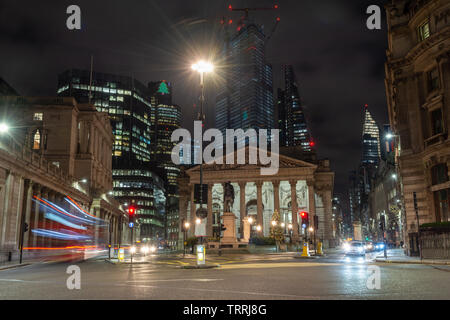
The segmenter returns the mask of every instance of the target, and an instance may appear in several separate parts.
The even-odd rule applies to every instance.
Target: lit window
[[[39,131],[38,129],[34,135],[33,140],[34,141],[33,145],[33,149],[35,150],[39,150],[40,148],[41,140],[41,136]]]
[[[430,35],[429,21],[427,21],[418,27],[418,31],[419,41],[423,41],[431,36]]]
[[[36,121],[42,121],[43,119],[43,113],[34,113],[33,120]]]

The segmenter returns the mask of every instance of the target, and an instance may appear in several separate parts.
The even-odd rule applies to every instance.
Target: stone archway
[[[246,205],[246,215],[249,216],[249,215],[256,216],[257,214],[257,200],[255,199],[248,201]],[[262,205],[264,211],[264,206],[262,203]]]

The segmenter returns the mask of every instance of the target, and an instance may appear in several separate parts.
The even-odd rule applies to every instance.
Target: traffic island
[[[321,256],[306,256],[298,255],[299,254],[295,255],[294,254],[293,258],[298,259],[317,259]]]
[[[0,271],[5,270],[16,268],[23,267],[30,265],[30,263],[24,263],[20,264],[16,264],[3,266],[0,265]]]
[[[206,264],[204,265],[187,265],[181,266],[178,268],[185,269],[209,269],[216,268],[220,267],[220,265],[214,264],[209,264],[211,265]]]
[[[440,260],[430,260],[410,259],[391,259],[377,258],[376,257],[375,262],[379,263],[400,264],[413,264],[434,265],[446,265],[450,266],[450,260],[438,261]]]

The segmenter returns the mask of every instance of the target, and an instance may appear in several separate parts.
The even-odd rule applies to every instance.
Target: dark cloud
[[[216,47],[220,40],[221,17],[237,19],[241,16],[225,10],[230,2],[233,6],[271,6],[275,1],[267,0],[210,0],[96,1],[80,0],[76,2],[82,8],[83,30],[75,32],[65,29],[66,9],[73,1],[34,1],[16,0],[0,3],[0,75],[20,92],[27,95],[55,95],[57,73],[71,67],[88,68],[91,54],[95,55],[95,70],[134,76],[143,82],[160,79],[171,80],[174,84],[175,102],[183,107],[184,115],[184,126],[190,128],[197,111],[194,105],[198,97],[197,80],[189,70],[190,63],[205,52],[209,55],[217,55]],[[374,4],[383,5],[385,1],[377,0],[320,0],[279,0],[281,22],[267,46],[267,60],[273,64],[275,89],[282,85],[281,64],[294,64],[300,84],[302,96],[320,156],[329,158],[336,172],[336,191],[345,194],[348,172],[358,165],[360,155],[363,106],[367,103],[380,125],[387,122],[383,67],[387,42],[385,22],[381,31],[370,31],[365,27],[367,6]],[[214,125],[214,109],[215,91],[220,83],[210,84],[208,88],[207,118],[209,127]],[[275,15],[271,12],[259,12],[251,15],[269,31],[274,27]]]

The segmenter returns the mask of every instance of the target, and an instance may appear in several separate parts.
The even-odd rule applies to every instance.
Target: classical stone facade
[[[224,210],[224,187],[229,181],[232,185],[235,193],[233,205],[231,211],[236,215],[236,234],[239,239],[243,238],[243,226],[245,218],[249,216],[254,217],[253,229],[260,225],[262,231],[258,235],[269,236],[271,219],[275,209],[281,214],[281,221],[293,225],[293,241],[299,241],[302,237],[302,229],[299,225],[299,211],[309,211],[310,224],[314,219],[314,215],[319,216],[319,228],[317,234],[318,238],[323,239],[326,247],[334,245],[332,214],[332,199],[334,180],[334,174],[330,169],[328,160],[319,161],[312,163],[280,155],[280,167],[277,175],[271,176],[264,176],[260,174],[261,165],[225,165],[212,164],[203,166],[203,178],[204,184],[208,185],[206,230],[208,236],[212,236],[214,226],[218,225]],[[195,226],[196,210],[201,206],[195,202],[194,185],[200,184],[200,168],[197,166],[184,171],[179,179],[180,187],[180,230],[182,230],[181,224],[183,220],[189,221],[191,226]],[[189,228],[189,235],[194,237],[194,228]]]
[[[0,165],[0,260],[16,259],[21,242],[20,238],[23,223],[27,223],[30,230],[24,234],[23,246],[27,248],[52,247],[61,244],[54,238],[40,235],[34,231],[38,230],[55,231],[56,220],[50,218],[50,210],[44,205],[46,202],[60,211],[74,213],[78,211],[76,207],[101,221],[94,228],[94,241],[90,243],[105,246],[109,244],[113,245],[125,240],[126,232],[122,232],[127,221],[127,216],[116,201],[107,195],[112,188],[111,160],[112,132],[107,115],[97,112],[94,107],[87,105],[78,105],[73,98],[44,98],[0,97],[0,107],[4,121],[10,125],[10,131],[1,134]],[[72,200],[74,204],[69,204],[68,199]]]
[[[416,1],[396,0],[386,5],[389,33],[389,47],[387,51],[386,76],[387,97],[391,126],[396,136],[398,169],[402,185],[402,193],[405,210],[403,220],[405,231],[405,243],[410,254],[417,254],[417,222],[413,194],[417,193],[417,202],[419,223],[450,221],[449,207],[450,187],[448,172],[450,165],[450,142],[448,137],[450,117],[450,2],[446,0],[424,0]]]

